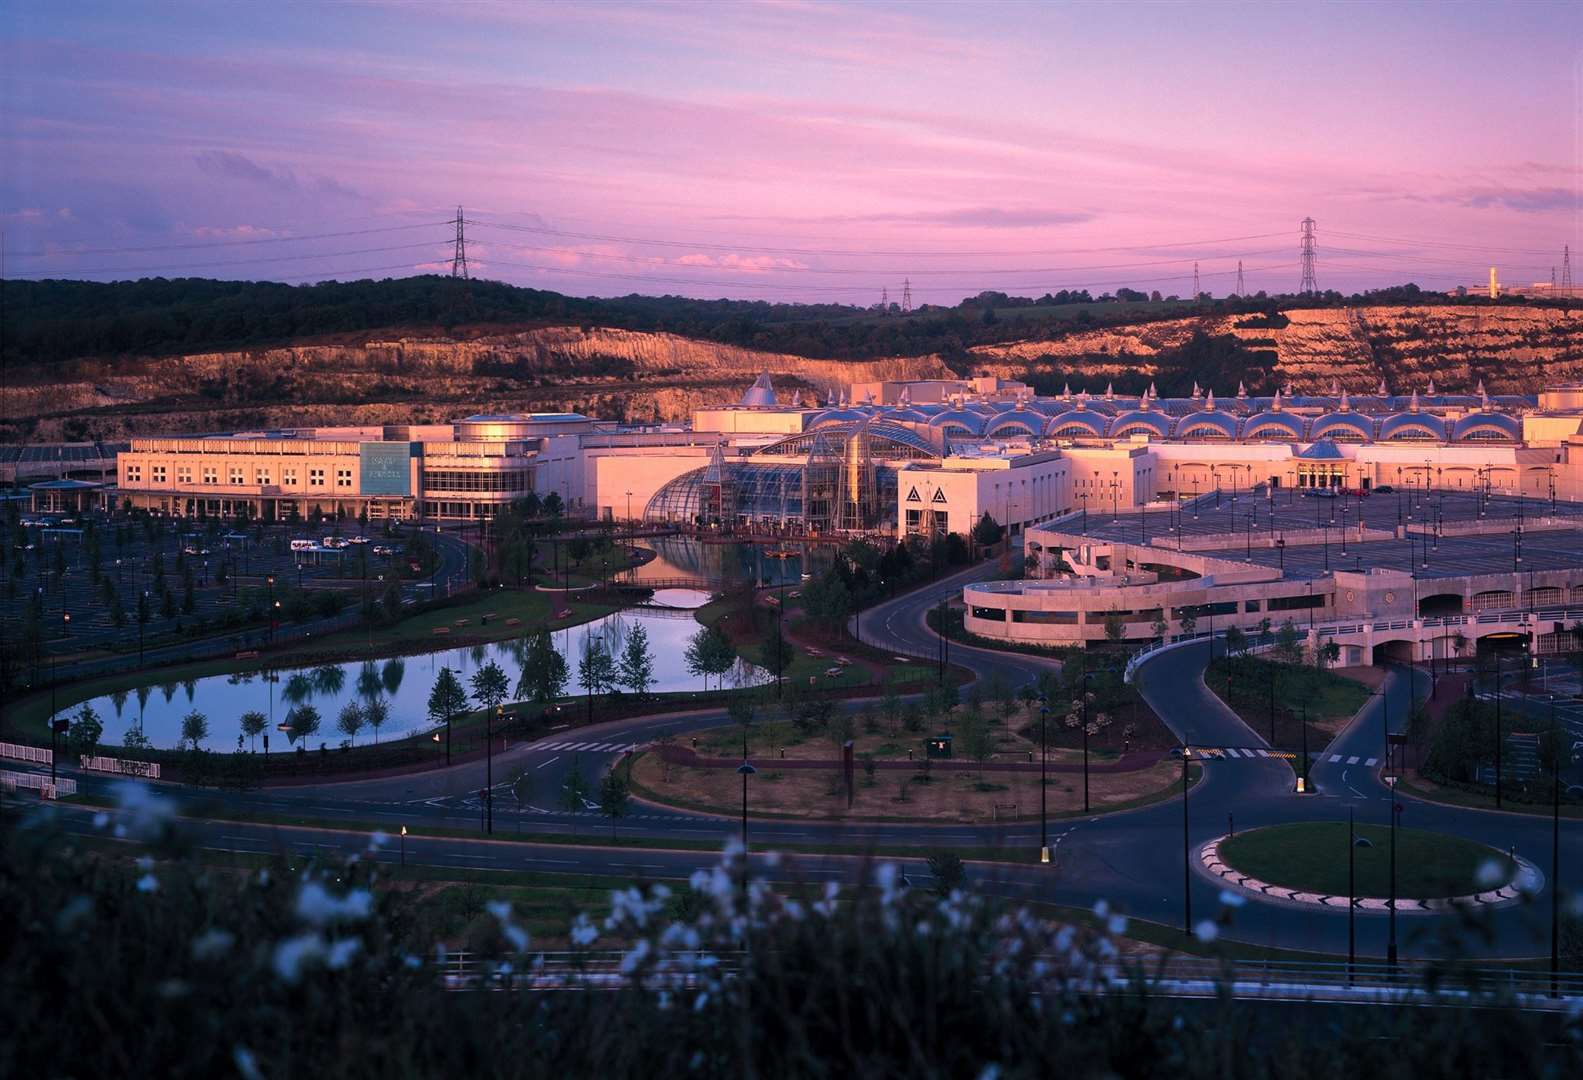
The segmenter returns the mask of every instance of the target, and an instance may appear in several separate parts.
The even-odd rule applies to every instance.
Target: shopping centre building
[[[1290,388],[1267,397],[1197,391],[1183,398],[1076,393],[1040,397],[1022,383],[995,378],[854,384],[820,408],[782,399],[763,375],[734,404],[697,409],[689,423],[633,427],[576,414],[476,415],[447,424],[274,430],[132,439],[126,446],[0,448],[0,462],[18,487],[71,480],[103,502],[175,514],[287,519],[312,515],[457,521],[487,519],[516,497],[555,492],[572,515],[785,535],[910,535],[967,531],[986,513],[1018,537],[1070,515],[1170,506],[1206,494],[1423,488],[1565,500],[1583,497],[1583,387],[1556,388],[1534,396],[1437,393],[1432,384],[1404,394],[1293,393]]]

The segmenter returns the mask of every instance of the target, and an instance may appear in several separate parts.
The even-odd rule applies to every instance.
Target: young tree
[[[293,742],[304,741],[311,736],[318,733],[321,725],[321,717],[317,709],[309,704],[301,704],[293,707],[288,713],[285,722],[287,729],[288,740]]]
[[[781,692],[782,678],[794,659],[794,649],[783,633],[780,618],[774,620],[759,652],[758,659],[761,666],[776,678],[777,695]]]
[[[617,680],[620,685],[630,690],[639,697],[645,696],[654,682],[654,660],[650,647],[646,628],[641,624],[635,624],[628,634],[618,663]]]
[[[961,858],[954,853],[942,851],[928,855],[927,864],[934,881],[933,889],[937,896],[944,898],[960,887],[965,877],[965,866]]]
[[[735,664],[736,654],[724,633],[717,626],[703,626],[690,640],[684,656],[689,673],[703,676],[707,692],[709,675],[722,676]]]
[[[70,753],[74,756],[92,756],[96,750],[103,733],[103,725],[96,712],[89,703],[84,703],[78,712],[71,719],[67,734],[67,742]]]
[[[957,738],[962,746],[964,753],[978,763],[980,780],[983,776],[983,765],[994,752],[996,742],[992,725],[978,711],[973,711],[963,718],[958,728]]]
[[[754,702],[746,692],[741,692],[731,698],[727,707],[728,714],[732,721],[742,728],[743,751],[746,758],[749,733],[756,716],[756,710]]]
[[[561,809],[574,816],[573,822],[575,834],[577,821],[575,816],[580,814],[586,810],[585,804],[589,791],[588,781],[582,769],[580,755],[573,758],[571,770],[563,784],[559,797],[559,804]]]
[[[1291,618],[1287,619],[1277,631],[1274,652],[1277,658],[1286,664],[1298,664],[1302,659],[1301,635]]]
[[[456,674],[447,666],[442,666],[436,677],[428,702],[428,718],[436,724],[443,723],[446,729],[445,742],[446,761],[449,766],[451,759],[451,731],[453,718],[466,710],[467,696]]]
[[[389,705],[383,697],[376,697],[367,701],[363,708],[365,719],[374,733],[374,741],[377,746],[380,728],[389,719]]]
[[[981,546],[988,546],[998,542],[1002,535],[1002,526],[996,522],[992,515],[986,510],[973,528],[972,537],[975,543]]]
[[[1107,642],[1113,645],[1119,644],[1123,641],[1125,634],[1125,625],[1121,615],[1115,611],[1109,611],[1104,618],[1104,631]]]
[[[1184,607],[1179,609],[1178,622],[1181,633],[1185,636],[1190,637],[1196,632],[1197,613],[1194,607]]]
[[[1151,629],[1155,640],[1163,642],[1169,632],[1169,625],[1162,615],[1154,620]]]
[[[198,746],[208,735],[208,722],[206,716],[195,710],[186,715],[181,722],[181,741],[188,743],[192,749],[196,750]]]
[[[346,703],[341,709],[337,717],[337,729],[348,738],[349,742],[355,744],[355,737],[365,724],[365,712],[363,706],[354,700]]]
[[[615,684],[616,668],[614,660],[606,650],[602,638],[590,634],[585,637],[584,653],[579,663],[578,675],[579,683],[586,691],[588,706],[588,718],[591,723],[593,715],[593,699],[596,694],[606,693]]]
[[[617,820],[626,815],[630,799],[629,786],[620,769],[612,767],[601,780],[598,800],[601,813],[610,819],[611,836],[613,840]]]
[[[1225,652],[1228,657],[1237,657],[1246,649],[1248,644],[1246,636],[1242,630],[1234,625],[1227,629],[1225,636]]]
[[[482,708],[491,712],[506,701],[509,695],[509,679],[497,663],[491,661],[475,671],[471,679],[472,695]]]
[[[256,749],[256,741],[258,736],[264,733],[267,726],[267,719],[264,713],[256,710],[246,711],[240,718],[239,725],[241,733],[250,740],[251,745]]]
[[[520,700],[528,700],[541,704],[553,702],[563,695],[569,675],[567,662],[554,645],[550,630],[541,627],[529,640],[515,697]]]
[[[892,683],[887,683],[880,704],[880,711],[886,722],[888,734],[894,735],[903,711],[903,699]]]

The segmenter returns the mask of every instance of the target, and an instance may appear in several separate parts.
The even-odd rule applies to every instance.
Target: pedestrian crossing
[[[1344,763],[1350,766],[1360,764],[1370,768],[1374,767],[1378,762],[1378,757],[1370,757],[1364,758],[1358,755],[1349,756],[1344,759],[1341,754],[1330,754],[1327,759],[1329,764],[1339,764]]]
[[[635,752],[639,747],[638,743],[620,742],[611,743],[552,741],[544,740],[526,747],[530,752],[549,751],[601,753],[614,752]]]
[[[1231,760],[1262,758],[1285,760],[1293,759],[1297,755],[1286,751],[1244,747],[1195,747],[1192,748],[1194,755],[1206,758],[1221,758]]]

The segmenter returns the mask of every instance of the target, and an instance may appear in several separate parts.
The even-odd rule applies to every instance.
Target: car
[[[377,556],[388,557],[395,554],[395,549],[387,545],[375,545],[372,549],[373,554]]]
[[[370,539],[365,536],[359,535],[349,538],[346,542],[352,545],[365,545],[370,543]]]
[[[1394,492],[1394,488],[1390,485],[1378,485],[1372,490],[1376,493],[1383,494],[1389,494]]]

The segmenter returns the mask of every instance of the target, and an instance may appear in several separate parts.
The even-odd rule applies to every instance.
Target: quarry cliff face
[[[1327,391],[1333,379],[1349,391],[1372,392],[1382,379],[1394,393],[1422,387],[1432,378],[1440,388],[1470,388],[1482,379],[1490,393],[1534,392],[1543,385],[1583,378],[1583,312],[1552,309],[1424,305],[1285,311],[1285,326],[1258,325],[1266,320],[1244,316],[1190,318],[1072,333],[1057,338],[978,346],[970,350],[981,373],[1013,377],[1025,371],[1068,369],[1075,365],[1098,379],[1126,373],[1154,374],[1151,357],[1184,344],[1196,333],[1235,336],[1250,348],[1276,351],[1276,376],[1300,390]]]
[[[445,421],[475,411],[575,411],[638,422],[686,419],[697,406],[734,401],[761,371],[771,372],[784,401],[796,396],[811,404],[816,394],[857,381],[948,377],[951,373],[936,356],[860,361],[812,360],[657,333],[559,326],[465,338],[374,338],[358,344],[312,344],[156,358],[131,358],[16,370],[0,395],[8,428],[0,439],[113,438],[136,434],[221,430],[241,427]]]
[[[29,367],[14,365],[0,394],[0,441],[106,438],[258,427],[446,421],[476,411],[575,411],[638,422],[684,420],[699,406],[734,401],[761,371],[770,371],[783,398],[814,404],[815,396],[860,380],[952,378],[952,371],[935,355],[868,361],[815,360],[657,333],[569,325],[443,338],[375,336],[363,341]],[[974,347],[970,351],[977,373],[1015,378],[1031,371],[1061,371],[1096,380],[1156,371],[1155,359],[1198,334],[1235,337],[1249,348],[1275,354],[1275,377],[1302,390],[1327,391],[1333,379],[1352,391],[1374,391],[1382,378],[1394,392],[1424,387],[1431,378],[1444,390],[1470,388],[1482,379],[1490,392],[1533,392],[1548,383],[1583,379],[1583,313],[1550,309],[1421,305],[1284,312],[1278,319],[1243,315],[1176,319]]]

